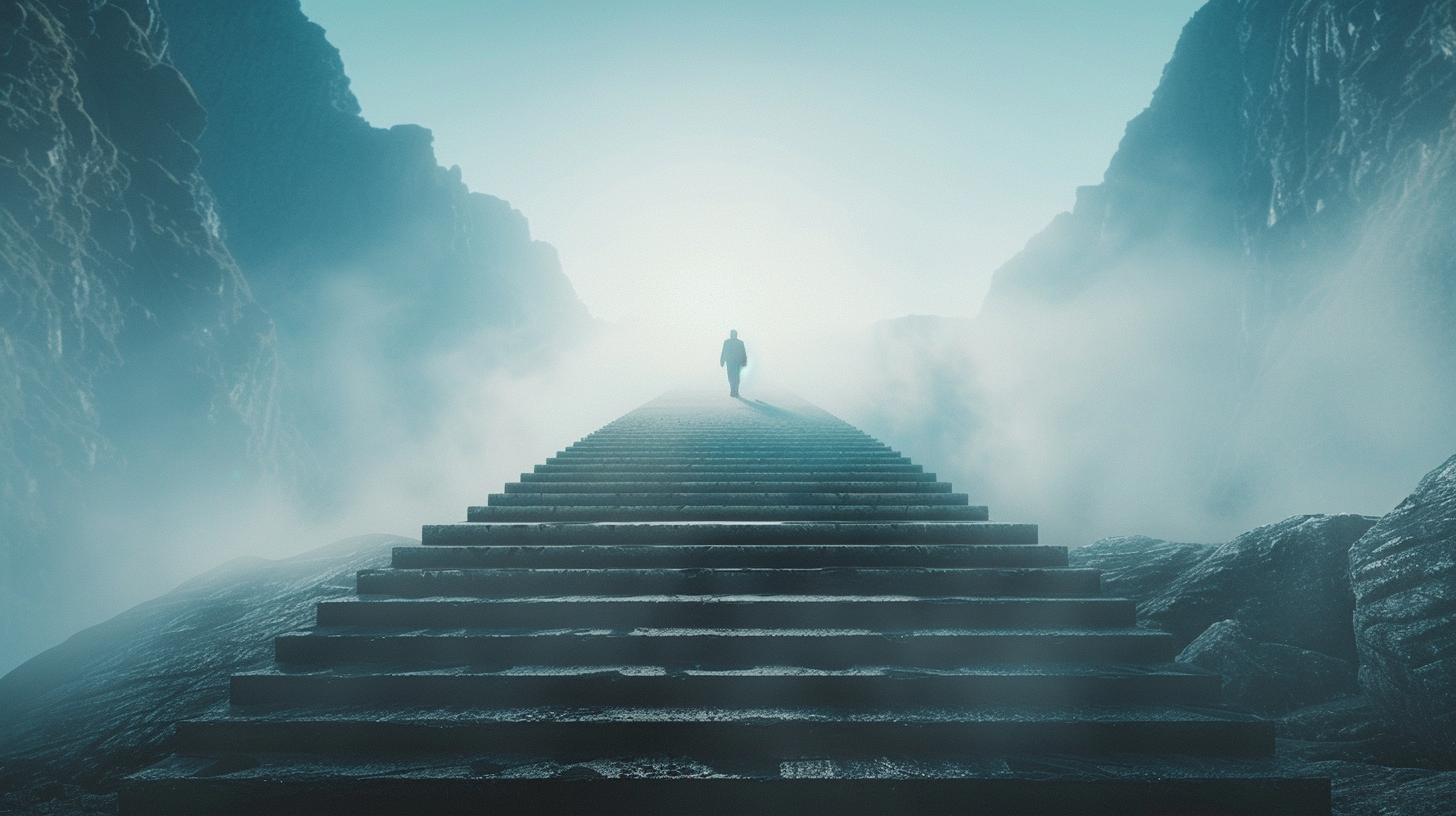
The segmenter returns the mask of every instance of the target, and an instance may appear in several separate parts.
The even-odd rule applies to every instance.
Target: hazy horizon
[[[1077,186],[1098,183],[1129,121],[1146,106],[1183,26],[1203,0],[1093,4],[1065,1],[1015,5],[922,3],[909,8],[879,4],[474,3],[452,0],[406,6],[350,0],[303,0],[304,11],[339,50],[365,118],[378,128],[408,123],[432,129],[439,163],[459,166],[471,189],[506,199],[529,218],[534,236],[557,247],[567,274],[592,313],[609,321],[688,329],[710,320],[762,337],[812,305],[818,321],[850,326],[911,314],[972,316],[995,270],[1072,201]]]

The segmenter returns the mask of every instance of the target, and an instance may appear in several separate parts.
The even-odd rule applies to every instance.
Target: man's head
[[[736,330],[730,330],[730,338],[737,338],[738,334]]]

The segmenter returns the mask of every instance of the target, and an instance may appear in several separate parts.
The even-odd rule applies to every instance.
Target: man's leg
[[[738,392],[740,376],[740,367],[729,364],[727,371],[730,387],[730,396],[734,397],[738,397]]]

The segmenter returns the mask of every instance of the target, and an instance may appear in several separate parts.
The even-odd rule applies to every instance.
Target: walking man
[[[742,340],[738,339],[738,334],[736,330],[732,330],[728,339],[724,341],[720,358],[720,366],[726,367],[727,375],[730,386],[730,396],[738,398],[738,392],[741,368],[747,365],[746,349]]]

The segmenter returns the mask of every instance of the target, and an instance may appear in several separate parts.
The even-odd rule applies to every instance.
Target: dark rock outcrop
[[[374,463],[357,461],[357,451],[398,436],[400,447],[413,445],[436,428],[438,414],[461,381],[454,371],[442,376],[437,360],[452,354],[467,356],[476,372],[534,366],[592,324],[550,245],[532,240],[525,217],[503,200],[467,190],[458,169],[437,166],[428,129],[413,125],[374,129],[362,116],[338,52],[294,0],[219,3],[202,0],[159,0],[169,28],[169,52],[208,112],[208,125],[198,141],[202,170],[215,192],[226,237],[262,304],[278,323],[282,359],[291,375],[285,405],[300,417],[331,491],[342,494],[353,485],[340,472],[368,473]],[[390,424],[391,434],[378,434],[379,423]]]
[[[1350,620],[1355,601],[1349,586],[1347,559],[1348,547],[1376,522],[1373,518],[1351,515],[1298,516],[1255,529],[1221,545],[1180,544],[1133,536],[1101,540],[1070,552],[1072,563],[1104,569],[1107,591],[1136,599],[1140,618],[1178,636],[1182,645],[1190,643],[1218,620],[1237,619],[1256,641],[1293,646],[1350,662],[1356,656]]]
[[[1323,654],[1287,645],[1260,641],[1251,636],[1248,627],[1236,620],[1224,620],[1210,626],[1178,655],[1177,660],[1223,675],[1223,696],[1226,704],[1262,715],[1281,715],[1300,708],[1355,694],[1358,690],[1355,664]]]
[[[0,811],[45,812],[114,811],[116,781],[166,754],[173,723],[226,703],[230,674],[271,666],[275,634],[312,625],[317,601],[353,595],[356,570],[387,565],[391,547],[411,541],[387,534],[351,538],[290,558],[272,561],[254,557],[239,559],[194,578],[173,591],[75,635],[0,678]]]
[[[1350,547],[1350,574],[1355,597],[1354,632],[1359,652],[1361,685],[1372,700],[1410,735],[1449,767],[1456,767],[1456,746],[1451,739],[1456,730],[1456,460],[1455,456],[1427,475],[1411,495]]]
[[[1448,0],[1211,0],[1187,24],[1147,109],[1131,121],[1100,185],[1079,189],[1076,203],[996,272],[972,344],[982,389],[970,403],[984,409],[964,422],[974,437],[959,456],[983,469],[991,506],[1009,507],[1029,490],[1039,490],[1039,520],[1083,536],[1158,525],[1187,535],[1247,526],[1313,506],[1376,509],[1389,504],[1428,466],[1429,450],[1456,447],[1456,377],[1448,353],[1456,343],[1456,160],[1456,4]],[[1017,477],[1020,462],[1055,450],[1052,471]]]
[[[162,54],[166,31],[154,8],[142,0],[7,0],[0,6],[0,269],[0,546],[0,666],[58,639],[81,624],[70,601],[82,594],[105,596],[111,559],[134,556],[122,540],[80,541],[87,516],[148,505],[147,495],[164,491],[178,504],[187,502],[195,485],[229,485],[271,468],[285,455],[276,399],[277,379],[273,325],[257,305],[218,231],[217,218],[193,142],[204,129],[205,115],[184,79]]]

